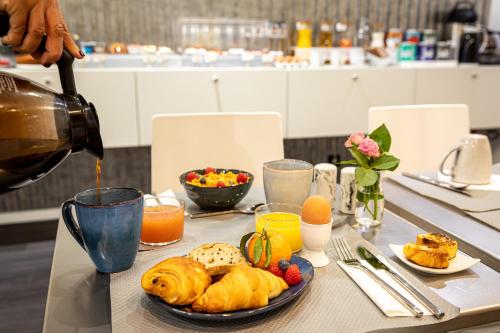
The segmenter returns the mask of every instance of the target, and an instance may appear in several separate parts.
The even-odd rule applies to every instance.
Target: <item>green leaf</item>
[[[356,197],[357,201],[359,202],[368,203],[369,200],[379,199],[378,200],[384,199],[384,195],[381,193],[369,193],[358,191],[357,190]]]
[[[353,160],[348,160],[339,162],[336,164],[341,165],[358,165],[358,162],[356,160],[352,159]]]
[[[390,133],[384,123],[381,126],[376,129],[371,133],[368,136],[377,143],[382,150],[383,152],[387,152],[390,150],[391,144],[391,137]]]
[[[361,167],[357,167],[355,170],[355,177],[357,185],[364,186],[369,186],[374,185],[377,181],[379,177],[379,174],[375,171],[374,170]]]
[[[248,258],[248,256],[246,254],[246,245],[248,241],[255,233],[256,232],[250,232],[250,233],[243,235],[240,241],[240,251],[244,257]]]
[[[368,158],[359,151],[357,147],[353,147],[349,149],[349,150],[351,154],[357,162],[361,167],[367,168],[369,167],[369,163]]]
[[[269,238],[268,238],[266,242],[265,253],[266,251],[266,256],[265,267],[269,267],[268,266],[271,260],[272,255],[272,251],[271,242]]]
[[[260,237],[259,236],[256,240],[254,247],[254,258],[253,263],[256,264],[260,261],[262,255],[263,245],[262,238]]]
[[[385,153],[377,159],[376,158],[372,164],[372,168],[379,170],[388,170],[392,171],[396,169],[398,167],[400,160],[392,155]]]

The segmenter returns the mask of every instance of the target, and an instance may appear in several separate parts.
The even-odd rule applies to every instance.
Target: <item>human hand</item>
[[[79,48],[73,40],[62,15],[57,0],[0,0],[0,11],[6,12],[9,16],[9,23],[10,27],[7,35],[2,38],[2,43],[8,45],[12,45],[15,51],[25,53],[29,53],[47,67],[58,60],[61,56],[64,47],[76,58],[80,59],[84,57],[84,53]],[[44,51],[37,50],[45,33],[47,37]]]

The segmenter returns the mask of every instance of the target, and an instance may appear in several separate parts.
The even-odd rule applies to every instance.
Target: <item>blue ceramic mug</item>
[[[91,189],[78,193],[74,198],[65,202],[62,207],[62,216],[67,227],[71,234],[79,244],[88,254],[94,263],[98,271],[105,273],[121,272],[129,268],[133,265],[138,250],[141,232],[143,213],[143,192],[130,188],[101,188],[99,196],[96,189]],[[74,220],[71,206],[75,207],[78,223]]]

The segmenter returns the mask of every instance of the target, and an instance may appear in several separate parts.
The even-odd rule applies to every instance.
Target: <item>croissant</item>
[[[217,313],[245,309],[252,309],[261,307],[268,304],[269,299],[276,297],[284,290],[288,289],[288,286],[282,278],[278,277],[267,271],[258,268],[254,268],[244,264],[240,264],[235,266],[219,281],[211,285],[202,296],[195,301],[192,305],[193,310],[200,312]]]
[[[197,262],[191,259],[183,257],[172,257],[159,263],[144,273],[141,280],[141,286],[146,292],[160,297],[169,304],[176,305],[187,305],[191,303],[202,295],[211,283],[211,278],[203,264]]]
[[[404,245],[403,251],[405,255],[410,261],[414,262],[419,265],[432,268],[447,268],[449,265],[448,252],[446,249],[439,247],[435,247],[424,245],[417,245],[413,243],[408,243]]]
[[[434,233],[427,234],[421,234],[417,235],[416,244],[419,245],[426,245],[434,247],[435,246],[444,248],[448,252],[448,256],[450,260],[455,258],[458,249],[458,245],[456,241],[445,235]]]

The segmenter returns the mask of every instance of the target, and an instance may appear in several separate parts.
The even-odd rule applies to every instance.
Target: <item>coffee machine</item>
[[[447,26],[445,39],[449,39],[451,43],[452,58],[461,63],[477,63],[479,59],[479,53],[486,48],[486,45],[488,37],[484,27],[477,23],[478,19],[474,4],[469,1],[458,1],[453,8],[448,14],[447,19]]]
[[[99,159],[103,159],[103,149],[97,112],[93,104],[86,101],[76,90],[72,66],[74,58],[67,50],[63,50],[63,54],[57,63],[63,93],[58,93],[25,78],[9,73],[0,71],[0,194],[23,187],[40,179],[57,167],[69,154],[85,150]],[[5,35],[9,29],[8,16],[0,12],[0,37]],[[41,50],[45,50],[45,40],[40,45]]]

